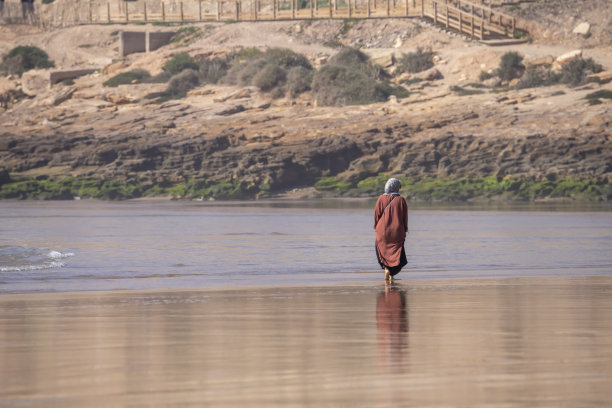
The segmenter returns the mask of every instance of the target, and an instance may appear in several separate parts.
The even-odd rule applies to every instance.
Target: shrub
[[[56,0],[42,0],[42,4],[50,4],[54,2]]]
[[[189,69],[198,71],[199,67],[198,64],[196,64],[188,53],[184,52],[176,55],[167,61],[166,62],[163,67],[164,71],[172,75],[178,74],[184,70]]]
[[[525,68],[522,62],[523,57],[516,52],[508,52],[503,55],[499,66],[496,72],[497,76],[501,79],[505,81],[509,81],[516,78],[520,78]]]
[[[390,95],[389,91],[379,84],[375,79],[367,77],[363,72],[352,70],[346,67],[328,64],[320,69],[314,76],[312,85],[312,89],[318,105],[323,106],[332,106],[355,105],[386,101]]]
[[[0,71],[6,74],[15,74],[20,76],[26,71],[37,68],[49,68],[54,67],[53,61],[49,60],[48,54],[40,48],[33,46],[19,46],[12,49],[8,54],[3,57],[3,61],[0,65]]]
[[[560,76],[552,71],[532,66],[530,66],[521,77],[518,84],[516,86],[517,89],[530,88],[542,86],[548,86],[553,85],[559,82]]]
[[[602,104],[601,98],[609,99],[612,99],[612,91],[610,90],[598,90],[600,91],[593,92],[585,96],[585,99],[587,99],[590,105]]]
[[[352,47],[344,47],[335,55],[329,60],[328,65],[342,66],[350,70],[359,71],[373,79],[380,79],[383,75],[384,70],[379,66],[371,63],[369,56],[357,49]]]
[[[313,71],[300,66],[290,68],[287,74],[286,85],[286,89],[290,96],[295,96],[307,91],[311,89],[311,84],[314,76]]]
[[[253,77],[252,84],[260,88],[263,92],[270,91],[281,84],[285,81],[286,75],[284,70],[279,66],[273,63],[268,63]]]
[[[151,78],[150,72],[142,69],[135,69],[130,71],[118,74],[103,83],[103,86],[110,87],[116,87],[123,84],[130,84],[134,81],[141,82],[145,82]]]
[[[477,94],[482,94],[485,92],[479,89],[469,89],[458,86],[455,85],[450,88],[451,90],[452,91],[456,93],[460,96],[472,95]]]
[[[479,79],[481,82],[489,79],[493,77],[493,75],[485,71],[481,71],[479,75]]]
[[[173,99],[177,99],[185,97],[187,92],[195,87],[199,85],[199,79],[195,70],[187,69],[173,76],[170,80],[168,86],[166,90],[166,95]]]
[[[596,63],[591,57],[587,59],[575,59],[569,62],[562,68],[560,81],[571,86],[577,86],[586,83],[588,74],[597,73],[602,71],[602,66]]]
[[[266,59],[267,61],[276,63],[276,64],[285,69],[299,66],[308,69],[313,69],[310,63],[306,57],[300,54],[298,54],[289,49],[277,48],[270,48],[263,53],[262,57]]]
[[[217,83],[227,74],[228,66],[227,61],[221,59],[216,58],[212,59],[201,59],[198,63],[199,66],[198,73],[201,81],[205,83],[209,83],[213,84]]]
[[[396,73],[399,74],[406,72],[413,73],[421,72],[433,67],[434,66],[433,57],[436,54],[430,49],[425,51],[419,46],[416,51],[406,54],[402,54],[398,61]]]
[[[243,50],[237,53],[229,70],[223,81],[228,84],[244,86],[249,85],[257,86],[263,91],[268,92],[274,97],[280,97],[288,91],[294,96],[309,89],[310,85],[312,68],[307,58],[288,49],[272,48],[262,52],[255,48]]]

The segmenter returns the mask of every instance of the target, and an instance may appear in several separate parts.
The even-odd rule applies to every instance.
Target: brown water
[[[0,296],[0,406],[69,407],[171,406],[202,407],[608,407],[612,398],[612,277],[554,277],[402,282],[387,289],[378,283],[272,288],[182,291],[21,294]]]

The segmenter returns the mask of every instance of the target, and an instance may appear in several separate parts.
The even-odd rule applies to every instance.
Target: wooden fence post
[[[437,4],[434,0],[434,23],[437,24]]]
[[[165,8],[165,4],[162,0],[161,6],[162,4],[162,21],[166,22]]]
[[[367,0],[367,17],[370,17],[371,15],[371,9],[370,0]]]
[[[295,0],[290,0],[291,2],[291,18],[292,20],[295,19]]]
[[[181,22],[185,21],[184,20],[183,6],[183,2],[180,2],[180,14]]]
[[[516,36],[516,32],[515,34],[516,28],[516,19],[514,16],[512,19],[512,38],[515,38]]]
[[[256,21],[258,20],[257,6],[257,2],[256,0],[252,0],[253,14],[255,22]]]
[[[475,30],[474,24],[475,25],[474,15],[472,13],[471,18],[471,37],[472,39],[475,38],[474,32]]]
[[[129,22],[129,17],[128,4],[126,1],[125,6],[125,14],[126,22]]]
[[[277,18],[277,0],[273,0],[273,20],[276,20]]]
[[[421,0],[421,18],[425,17],[424,16],[424,1],[426,0]]]
[[[198,13],[199,17],[199,21],[202,21],[202,7],[201,0],[198,1],[199,9],[198,7],[199,15]]]
[[[329,12],[329,18],[332,18],[333,17],[332,10],[332,0],[328,0]]]
[[[216,17],[217,21],[220,21],[221,19],[221,7],[222,5],[221,0],[217,0],[217,4]]]
[[[144,20],[146,23],[148,20],[147,9],[146,2],[146,0],[143,4]]]
[[[409,0],[405,0],[405,16],[408,17],[409,13]]]
[[[447,4],[445,4],[446,14],[446,27],[448,30],[449,26],[449,9]]]
[[[387,0],[387,16],[390,16],[390,0]]]
[[[351,0],[348,0],[348,18],[351,18],[352,16],[352,4]]]
[[[235,17],[236,21],[239,21],[240,15],[240,6],[239,1],[236,1],[235,8],[236,8],[235,13]]]
[[[462,35],[463,34],[462,19],[462,12],[460,9],[459,14],[459,31]]]
[[[310,12],[310,17],[311,19],[314,18],[314,13],[313,0],[309,0]]]
[[[107,5],[107,11],[108,23],[111,23],[110,5],[110,2],[108,2]]]

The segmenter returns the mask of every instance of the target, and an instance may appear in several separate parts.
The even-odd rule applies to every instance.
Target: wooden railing
[[[462,0],[218,0],[173,2],[169,4],[162,0],[158,2],[138,1],[98,4],[92,7],[92,2],[82,2],[73,10],[53,9],[54,4],[44,5],[37,3],[33,9],[23,9],[19,3],[5,3],[4,8],[0,14],[0,22],[5,23],[24,22],[43,26],[85,24],[136,22],[153,23],[183,23],[213,21],[268,21],[337,18],[382,18],[419,17],[432,20],[434,23],[477,39],[495,35],[514,36],[516,24],[515,18],[483,5]]]
[[[447,29],[452,29],[468,35],[474,38],[484,39],[485,35],[500,35],[512,38],[516,35],[516,21],[515,17],[505,14],[489,7],[467,1],[457,0],[428,0],[424,1],[423,16],[428,17],[433,20],[435,24],[445,25]]]

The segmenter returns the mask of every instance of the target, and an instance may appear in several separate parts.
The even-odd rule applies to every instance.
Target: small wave
[[[67,264],[60,260],[74,256],[75,254],[71,252],[62,252],[55,250],[49,250],[34,248],[26,248],[18,246],[0,246],[0,272],[14,272],[29,271],[62,267]]]

